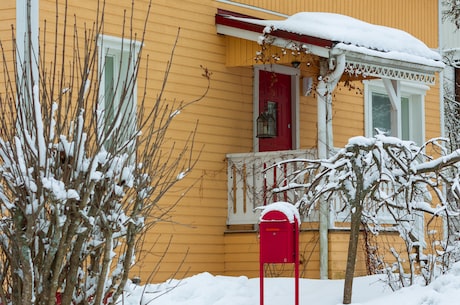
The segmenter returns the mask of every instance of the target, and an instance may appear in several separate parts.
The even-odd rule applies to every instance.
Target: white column
[[[324,159],[328,158],[333,147],[332,112],[332,94],[345,69],[345,54],[340,54],[335,57],[329,59],[329,72],[323,77],[320,80],[317,87],[317,106],[318,146],[318,159]],[[319,210],[319,223],[320,257],[320,279],[328,279],[328,240],[329,218],[329,205],[327,201],[321,199]]]
[[[18,75],[22,75],[26,71],[32,71],[30,72],[26,72],[27,76],[26,81],[31,81],[38,82],[38,62],[39,40],[39,0],[16,0],[16,44],[17,49],[16,52],[18,61],[17,62]],[[29,84],[31,90],[34,84]]]

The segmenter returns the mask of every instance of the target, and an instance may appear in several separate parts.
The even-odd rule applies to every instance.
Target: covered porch
[[[424,115],[424,94],[431,87],[436,86],[436,73],[442,70],[443,66],[440,55],[427,47],[424,43],[407,33],[399,30],[366,23],[346,16],[326,13],[298,13],[284,20],[260,20],[226,11],[219,10],[216,16],[217,33],[227,36],[227,65],[232,66],[254,66],[253,127],[254,151],[227,155],[228,169],[228,207],[227,226],[257,225],[259,216],[258,207],[277,201],[296,202],[302,194],[300,190],[274,195],[270,191],[286,182],[285,178],[298,169],[296,163],[277,165],[280,161],[292,159],[324,159],[330,157],[337,145],[334,139],[334,105],[338,103],[335,93],[338,85],[352,89],[354,82],[374,86],[373,80],[380,80],[382,93],[388,96],[391,109],[388,133],[401,138],[413,136],[418,128],[417,140],[425,140],[424,121],[415,124],[413,130],[406,136],[405,123],[398,114],[405,111],[405,90],[421,96],[419,106],[407,109],[411,114],[420,111]],[[290,75],[290,101],[289,132],[281,137],[289,137],[292,144],[288,148],[272,149],[263,142],[268,140],[258,135],[257,119],[267,110],[264,103],[271,100],[263,92],[271,89],[261,86],[262,75],[262,71]],[[338,223],[347,220],[346,204],[337,199],[319,204],[318,210],[303,221],[314,224],[319,232],[320,246],[319,255],[321,262],[320,278],[327,278],[328,244],[328,231],[339,228]],[[316,100],[315,129],[303,130],[299,104],[307,97]],[[363,121],[361,131],[350,131],[348,136],[362,135],[371,136],[376,125],[364,117],[369,110],[362,106],[363,111],[355,115]],[[353,98],[363,104],[367,93],[362,93]],[[279,133],[267,141],[279,138]],[[310,142],[302,139],[309,137]]]

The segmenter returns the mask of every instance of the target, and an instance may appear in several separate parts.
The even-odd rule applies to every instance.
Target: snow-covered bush
[[[154,223],[166,218],[172,206],[159,208],[157,203],[172,187],[193,169],[196,159],[193,149],[194,129],[181,147],[168,143],[167,130],[176,115],[188,105],[204,97],[185,103],[166,102],[162,96],[171,65],[174,49],[167,65],[162,88],[156,98],[150,98],[140,92],[137,105],[132,105],[133,96],[137,93],[133,86],[137,80],[145,31],[137,38],[133,28],[123,29],[122,33],[130,33],[130,37],[123,37],[124,43],[130,46],[128,55],[132,66],[115,76],[126,80],[115,84],[118,94],[109,98],[101,94],[102,58],[98,52],[97,42],[103,33],[104,9],[96,14],[95,27],[78,32],[82,27],[75,20],[74,33],[65,32],[67,17],[57,13],[56,33],[68,33],[60,39],[68,44],[63,47],[60,41],[42,40],[38,51],[30,39],[26,39],[26,52],[21,54],[16,50],[14,61],[7,60],[9,55],[3,52],[2,71],[5,82],[0,94],[0,282],[0,304],[113,304],[123,291],[143,236]],[[109,121],[101,104],[118,105]],[[204,68],[206,82],[204,95],[209,87],[209,72]],[[123,24],[128,24],[134,13],[134,8]],[[134,38],[140,41],[140,48],[134,49]]]
[[[279,192],[291,189],[304,192],[303,198],[295,204],[303,214],[307,214],[315,209],[316,205],[339,200],[343,203],[344,209],[341,213],[348,211],[349,215],[345,220],[350,223],[350,235],[343,304],[351,303],[351,294],[359,235],[363,225],[370,233],[375,234],[387,230],[398,231],[402,241],[402,247],[396,248],[392,244],[384,245],[393,257],[394,263],[376,256],[372,260],[388,268],[390,279],[397,278],[398,283],[392,282],[393,286],[406,286],[415,282],[415,275],[419,273],[418,262],[422,262],[421,271],[428,283],[438,271],[441,264],[446,263],[444,254],[452,253],[455,244],[451,240],[443,238],[443,220],[447,221],[453,217],[458,216],[460,196],[459,170],[460,150],[449,153],[442,144],[443,139],[432,139],[420,147],[409,141],[405,141],[379,133],[372,138],[358,137],[351,138],[348,144],[329,159],[319,160],[296,159],[285,162],[297,162],[299,170],[278,185],[286,185],[273,190]]]

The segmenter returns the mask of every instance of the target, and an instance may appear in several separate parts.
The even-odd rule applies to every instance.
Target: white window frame
[[[105,62],[106,55],[113,57],[114,69],[113,74],[115,79],[114,81],[119,83],[119,86],[123,86],[123,84],[135,71],[138,58],[138,54],[141,47],[141,42],[133,41],[129,39],[105,35],[98,36],[99,76],[99,97],[98,112],[100,115],[98,118],[98,139],[101,140],[108,135],[105,134],[106,125],[113,122],[106,122],[106,105],[105,90],[106,86],[105,79],[106,77]],[[124,115],[119,117],[123,123],[129,122],[129,126],[126,129],[128,133],[127,139],[132,137],[129,134],[135,130],[136,124],[137,96],[137,81],[132,84],[132,96],[129,97],[129,102],[124,106],[129,108]],[[116,84],[114,95],[114,104],[113,106],[115,114],[121,100],[121,91],[117,89]],[[121,146],[126,143],[120,143]]]
[[[400,81],[400,94],[402,98],[408,98],[409,108],[409,140],[413,141],[418,145],[422,145],[425,140],[425,98],[426,92],[430,88],[425,85],[412,82],[406,82]],[[382,80],[364,80],[365,108],[365,135],[368,137],[372,137],[374,133],[372,118],[372,94],[375,93],[389,95]],[[392,124],[391,128],[392,132],[392,136],[402,138],[401,109],[401,104],[397,105],[392,105]]]
[[[21,60],[24,61],[26,57],[26,51],[28,52],[26,45],[27,36],[29,35],[28,30],[28,22],[30,21],[30,25],[31,35],[30,39],[32,44],[33,52],[35,52],[34,56],[38,56],[39,46],[38,40],[39,36],[38,29],[39,31],[39,0],[35,0],[30,2],[30,8],[28,5],[28,0],[16,0],[16,51],[18,55],[20,55]],[[29,7],[31,12],[28,12]],[[30,15],[30,20],[29,18],[29,13]],[[38,76],[38,70],[37,73]]]
[[[25,69],[26,71],[25,75],[27,79],[18,80],[21,90],[26,90],[30,91],[27,95],[32,96],[32,91],[33,86],[37,85],[39,81],[39,71],[38,67],[39,57],[39,0],[30,1],[30,7],[28,4],[28,0],[16,0],[16,50],[17,60],[16,64],[18,76],[22,76]],[[29,49],[27,40],[30,39],[32,51]],[[30,38],[29,37],[29,21],[30,23]],[[26,70],[31,69],[31,74]],[[30,50],[34,54],[29,54]],[[29,58],[31,58],[31,62],[29,62]],[[34,84],[31,83],[33,79]],[[30,78],[32,74],[32,80]]]
[[[425,96],[430,87],[419,83],[409,82],[397,81],[396,86],[397,93],[401,98],[407,98],[409,107],[408,115],[409,125],[409,140],[413,141],[418,145],[422,145],[425,140]],[[390,95],[387,90],[383,81],[379,80],[369,80],[363,81],[364,85],[365,105],[365,136],[372,137],[374,133],[372,118],[372,94],[375,93]],[[417,239],[419,243],[420,249],[425,248],[426,244],[424,234],[424,216],[423,212],[416,212],[414,215],[414,229],[413,234]],[[402,131],[401,104],[395,105],[392,102],[392,136],[402,138]],[[383,223],[393,223],[393,218],[384,214],[380,216]]]

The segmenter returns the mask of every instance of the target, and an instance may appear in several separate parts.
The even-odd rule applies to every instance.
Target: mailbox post
[[[294,264],[295,272],[295,305],[299,305],[299,232],[300,218],[297,210],[292,204],[284,202],[278,202],[269,205],[264,208],[260,220],[259,232],[260,236],[260,305],[264,305],[264,265],[267,263],[277,263],[281,264],[288,263]]]

